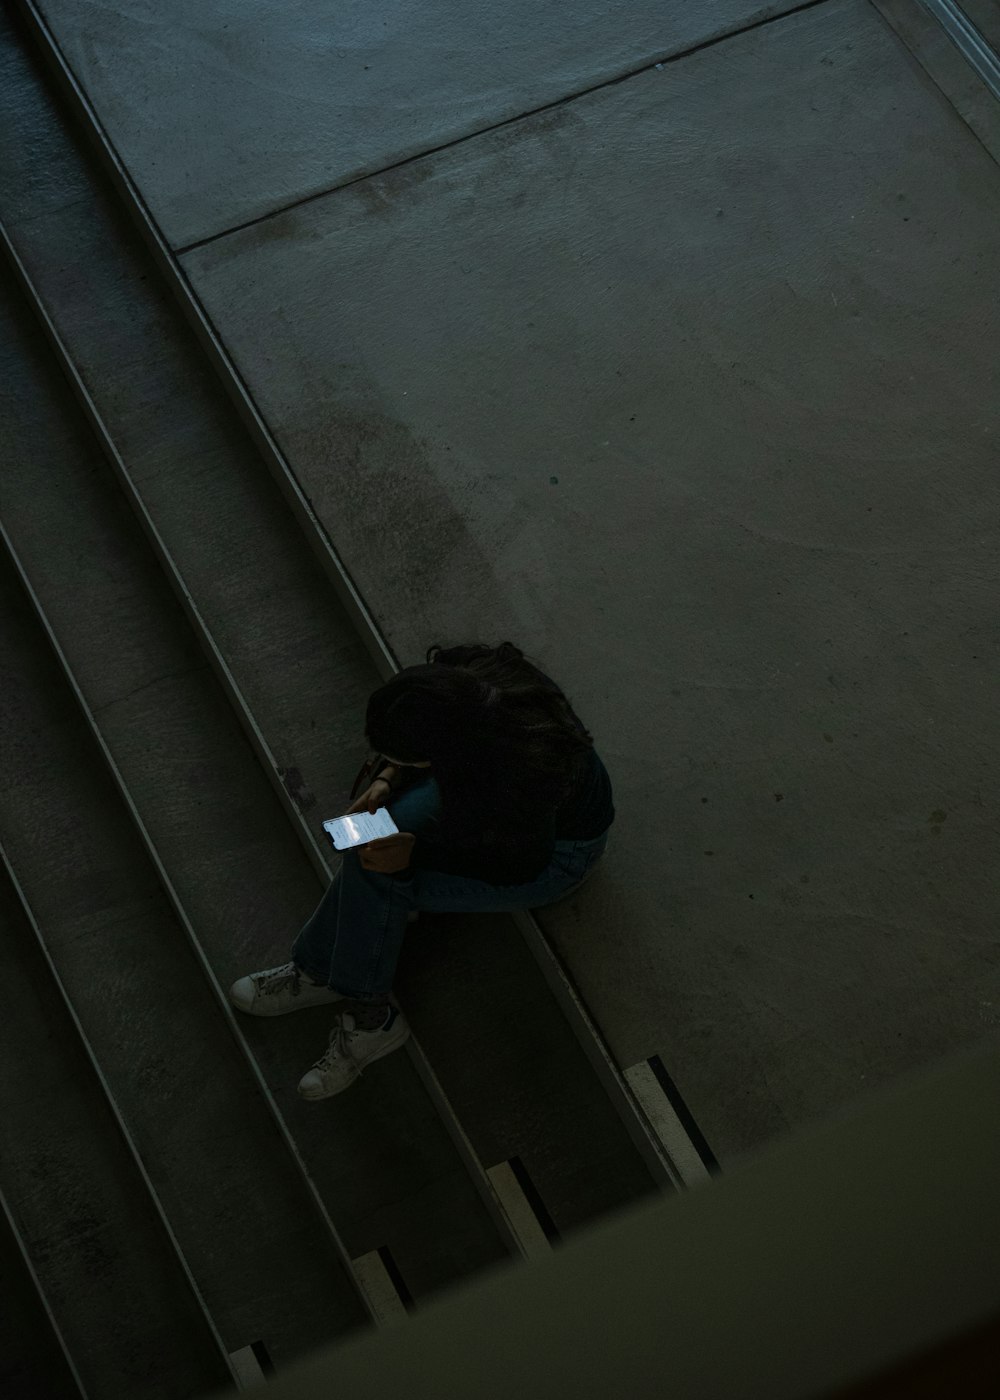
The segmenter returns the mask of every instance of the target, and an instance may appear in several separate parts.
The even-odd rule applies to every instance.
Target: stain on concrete
[[[438,163],[432,158],[419,159],[364,180],[344,191],[353,195],[369,215],[381,215],[392,211],[397,203],[410,203],[405,197],[412,195],[438,174]]]
[[[352,409],[335,402],[332,394],[320,412],[297,414],[297,421],[276,433],[281,447],[313,491],[312,504],[320,518],[337,522],[337,545],[343,558],[351,560],[356,584],[367,600],[380,600],[386,619],[392,618],[395,644],[401,654],[423,650],[431,642],[399,636],[398,620],[448,616],[448,635],[476,637],[485,630],[497,636],[517,636],[530,652],[539,624],[524,601],[512,602],[512,582],[501,577],[504,543],[525,509],[511,494],[498,509],[502,525],[481,545],[459,503],[463,490],[472,495],[493,488],[503,503],[504,490],[500,475],[469,467],[457,498],[445,490],[432,462],[438,447],[414,435],[405,424],[374,408]],[[493,546],[497,568],[485,551]],[[474,527],[482,535],[481,520]]]
[[[316,803],[315,795],[307,786],[300,771],[295,767],[279,767],[277,771],[286,791],[295,803],[299,812],[305,812],[311,809]]]

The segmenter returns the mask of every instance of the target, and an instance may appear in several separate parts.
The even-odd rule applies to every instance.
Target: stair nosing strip
[[[1000,101],[1000,58],[982,33],[954,0],[918,0],[924,9],[935,19],[996,100]]]
[[[84,131],[197,339],[289,507],[384,683],[391,679],[402,669],[353,583],[323,525],[309,503],[176,258],[159,229],[34,0],[16,0],[37,37],[44,58],[82,120]],[[672,1160],[670,1149],[642,1110],[623,1073],[572,986],[564,966],[529,910],[513,915],[558,1004],[658,1188],[667,1191],[684,1188],[684,1177]],[[280,795],[283,802],[291,802],[282,784]],[[526,1259],[529,1253],[519,1243],[518,1250]],[[493,1195],[486,1172],[481,1175]],[[503,1209],[499,1200],[490,1210]],[[693,1142],[689,1142],[690,1152],[698,1152]]]
[[[516,910],[512,914],[554,997],[562,1008],[579,1044],[657,1186],[666,1193],[684,1190],[698,1180],[679,1165],[682,1154],[674,1151],[659,1130],[659,1124],[670,1122],[675,1128],[676,1146],[683,1146],[683,1156],[697,1155],[695,1146],[671,1112],[657,1115],[655,1123],[648,1117],[574,985],[563,963],[530,911]]]
[[[27,298],[44,329],[57,360],[105,454],[128,501],[190,625],[277,796],[324,889],[332,881],[334,871],[280,777],[276,761],[241,690],[142,499],[101,416],[1,219],[0,241]],[[437,1113],[509,1253],[527,1259],[533,1247],[514,1225],[524,1209],[531,1210],[526,1198],[516,1201],[516,1212],[507,1209],[477,1154],[412,1028],[406,1044],[408,1052]],[[219,998],[229,1008],[186,917],[181,921]],[[156,854],[155,865],[176,911],[180,911],[180,900]],[[151,854],[155,848],[128,793],[129,812]],[[101,745],[120,791],[127,794],[127,786],[101,736]],[[73,677],[73,689],[95,733],[100,732]],[[240,1033],[239,1042],[247,1058],[257,1065]],[[60,663],[70,677],[72,668],[59,650]],[[304,1178],[312,1185],[307,1169],[295,1153]],[[32,600],[41,617],[42,609],[29,584]],[[372,1304],[365,1299],[371,1316],[377,1318]],[[55,645],[54,635],[46,620],[44,624]],[[323,1209],[328,1228],[337,1232]],[[280,1111],[269,1094],[275,1115]],[[394,995],[390,999],[405,1014]],[[357,1288],[364,1288],[355,1276]]]
[[[138,1171],[159,1223],[179,1263],[217,1349],[234,1381],[238,1379],[227,1349],[164,1208],[141,1155],[51,955],[44,936],[4,845],[0,839],[0,859],[14,888],[16,895],[60,997],[121,1136]],[[75,1379],[84,1395],[85,1390],[28,1256],[25,1255],[35,1283]],[[15,1236],[24,1255],[24,1247],[15,1225]],[[6,546],[12,548],[6,532],[0,523]],[[10,550],[24,582],[24,576],[16,557]],[[11,1217],[4,1201],[4,1210]]]

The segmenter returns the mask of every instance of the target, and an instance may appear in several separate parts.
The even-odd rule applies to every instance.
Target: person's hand
[[[413,833],[400,832],[369,842],[358,848],[363,869],[389,874],[399,872],[409,866],[415,838]]]
[[[379,808],[386,805],[386,800],[391,793],[390,783],[383,779],[375,779],[369,787],[347,810],[345,816],[367,810],[372,815]]]

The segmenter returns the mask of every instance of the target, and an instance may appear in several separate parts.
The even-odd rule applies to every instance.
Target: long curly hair
[[[428,761],[441,790],[443,826],[458,825],[467,833],[486,831],[543,800],[555,807],[576,783],[594,739],[576,716],[565,694],[509,641],[495,647],[471,644],[444,648],[433,644],[426,653],[426,664],[405,668],[369,696],[364,733],[371,748],[403,762]]]

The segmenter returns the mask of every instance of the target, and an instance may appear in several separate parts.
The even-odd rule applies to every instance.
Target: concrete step
[[[276,1233],[339,1286],[330,1258],[331,1241],[345,1266],[376,1253],[390,1261],[414,1299],[510,1256],[406,1055],[379,1062],[365,1078],[384,1083],[378,1105],[393,1133],[394,1152],[387,1154],[380,1119],[372,1123],[363,1096],[347,1101],[332,1132],[329,1118],[294,1092],[298,1079],[325,1048],[329,1024],[300,1015],[275,1026],[235,1017],[224,991],[238,975],[277,960],[323,892],[109,472],[46,356],[46,348],[25,307],[4,306],[0,345],[5,381],[15,400],[4,497],[5,531],[64,667],[101,762],[102,753],[185,936],[175,944],[165,932],[153,948],[192,973],[177,995],[179,973],[161,965],[155,984],[167,989],[165,1006],[191,1005],[184,1042],[189,1088],[169,1118],[171,1172],[187,1161],[221,1191],[236,1168],[229,1157],[205,1160],[207,1148],[227,1153],[235,1128],[229,1119],[252,1115],[252,1098],[264,1100],[271,1117],[240,1144],[247,1188],[241,1213],[227,1217],[231,1235],[225,1257],[240,1259],[239,1241],[278,1194],[295,1214],[275,1224]],[[191,1078],[218,1064],[217,1112],[233,1101],[216,1139],[208,1135]],[[42,867],[38,883],[43,928],[66,916],[64,886]],[[355,1315],[344,1299],[334,1308],[320,1291],[314,1305],[328,1342]],[[17,865],[26,866],[39,829],[38,822],[12,818],[9,840]],[[121,1061],[106,1072],[128,1074],[145,1022],[137,1020],[108,1051]],[[264,1165],[276,1135],[298,1179],[279,1190]],[[234,1039],[250,1073],[239,1083],[220,1058],[226,1037]],[[179,1089],[186,1071],[161,1053],[157,1074]],[[98,953],[97,978],[114,978],[116,952]],[[105,889],[83,879],[78,898],[97,904]],[[192,1184],[177,1180],[176,1204],[186,1205]],[[169,1023],[160,1025],[160,1040],[169,1044]],[[156,968],[151,948],[144,977]],[[408,1203],[419,1193],[420,1212]]]
[[[322,818],[343,810],[358,763],[358,743],[367,696],[383,679],[357,638],[357,619],[344,611],[318,561],[322,551],[284,504],[287,494],[269,476],[238,418],[209,387],[204,359],[131,224],[80,159],[72,156],[34,97],[25,97],[36,131],[44,129],[49,168],[76,197],[47,217],[37,179],[30,167],[11,172],[8,184],[18,193],[20,215],[10,234],[114,445],[116,471],[180,596],[196,600],[195,623],[255,750],[321,879],[329,880],[339,858],[316,842]],[[525,1255],[546,1247],[545,1240],[664,1187],[634,1143],[640,1116],[623,1123],[623,1092],[616,1103],[591,1068],[592,1027],[570,1023],[510,916],[423,916],[396,983],[419,1048],[434,1041],[432,1061],[416,1064],[455,1142],[471,1144],[473,1175],[485,1165],[506,1220],[527,1218],[526,1231],[514,1230],[514,1247]],[[510,1054],[510,1025],[551,1073],[539,1076],[530,1056]],[[461,957],[457,950],[473,942],[479,929],[489,942],[489,958]],[[65,275],[70,247],[90,270],[85,282]],[[547,1179],[525,1189],[529,1157]],[[469,1007],[479,1029],[470,1073]],[[546,1203],[544,1215],[526,1208],[528,1198]]]
[[[307,1354],[336,1334],[371,1321],[348,1270],[307,1193],[264,1097],[228,1026],[90,732],[8,558],[2,559],[5,687],[4,733],[18,759],[16,779],[0,794],[0,834],[61,986],[127,1126],[229,1354],[260,1341],[276,1365]],[[31,1051],[26,1044],[20,1065],[24,1083],[31,1084]]]
[[[307,538],[208,369],[197,344],[104,182],[84,161],[12,32],[2,28],[8,121],[20,134],[3,174],[0,208],[18,278],[43,323],[107,459],[97,458],[23,313],[12,312],[4,363],[16,397],[4,518],[49,650],[59,649],[62,684],[74,696],[96,760],[112,770],[114,795],[136,825],[139,857],[166,898],[161,980],[187,988],[203,1009],[189,1022],[182,1076],[162,1089],[179,1095],[221,1038],[237,1048],[215,1098],[218,1115],[234,1113],[265,1202],[264,1178],[281,1167],[257,1163],[247,1088],[265,1108],[260,1140],[276,1142],[297,1174],[300,1216],[314,1212],[315,1247],[289,1226],[314,1265],[329,1257],[353,1272],[341,1315],[327,1307],[325,1341],[356,1323],[349,1300],[379,1322],[506,1258],[544,1253],[557,1238],[662,1187],[635,1144],[635,1133],[593,1072],[579,1025],[570,1025],[513,920],[503,916],[423,916],[396,979],[414,1033],[406,1055],[390,1056],[366,1073],[366,1087],[319,1106],[298,1102],[293,1085],[326,1043],[303,1016],[276,1024],[236,1023],[223,991],[237,975],[287,959],[290,942],[320,896],[337,858],[320,844],[318,823],[346,806],[366,697],[383,678],[321,564],[318,540]],[[217,1261],[240,1259],[224,1244],[197,1265],[229,1350],[263,1337],[281,1361],[297,1352],[311,1324],[309,1304],[282,1311],[280,1288],[255,1290],[253,1267],[233,1293]],[[178,1111],[159,1189],[179,1218],[190,1209],[190,1164],[198,1164],[205,1139],[195,1118]],[[46,935],[70,918],[43,861],[33,869]],[[37,822],[11,808],[11,845],[26,870]],[[136,1024],[108,1052],[112,1078],[142,1042]],[[227,1169],[218,1157],[204,1171],[216,1185]],[[101,895],[83,886],[83,908]],[[153,963],[133,975],[154,978]]]
[[[0,918],[4,929],[5,985],[0,1113],[3,1120],[0,1192],[6,1206],[0,1228],[0,1254],[13,1271],[4,1270],[0,1369],[4,1397],[119,1396],[134,1395],[165,1400],[198,1395],[232,1383],[232,1372],[211,1318],[191,1284],[182,1253],[176,1247],[100,1077],[45,958],[5,858],[0,863]],[[10,565],[0,560],[0,588],[5,606],[13,601]],[[18,1319],[38,1326],[12,1335]],[[52,721],[46,714],[36,719],[36,733]],[[63,844],[73,844],[70,830],[62,824]],[[12,656],[4,646],[4,669]]]
[[[86,1394],[31,1261],[29,1251],[0,1192],[0,1275],[4,1304],[0,1312],[0,1392],[9,1400],[38,1400],[39,1395],[51,1400],[86,1400]]]

